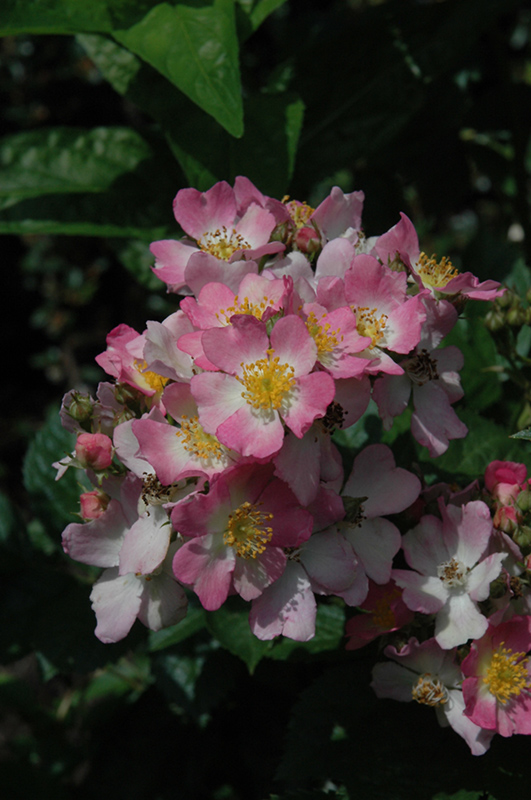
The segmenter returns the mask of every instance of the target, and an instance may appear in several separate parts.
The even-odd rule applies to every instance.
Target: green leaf
[[[511,435],[510,438],[517,439],[531,440],[531,428],[528,428]]]
[[[463,439],[451,441],[448,450],[433,462],[428,460],[425,453],[420,453],[420,460],[430,466],[444,471],[454,476],[459,475],[465,478],[475,478],[483,474],[488,464],[494,460],[506,460],[525,463],[531,470],[531,451],[527,446],[510,438],[506,429],[487,419],[480,417],[475,412],[466,410],[458,410],[459,417],[469,428],[469,434]]]
[[[253,30],[257,29],[267,17],[286,2],[286,0],[259,0],[254,5],[249,15],[253,26]]]
[[[294,94],[286,93],[272,95],[259,93],[246,98],[246,128],[244,137],[238,141],[232,140],[230,144],[232,179],[237,175],[246,175],[264,192],[270,195],[279,197],[285,194],[294,169],[299,137],[302,128],[304,112],[304,102]]]
[[[148,637],[148,644],[150,652],[154,652],[160,650],[170,647],[183,641],[204,628],[206,623],[205,610],[199,607],[189,607],[186,617],[182,621],[177,624],[156,632],[150,631]]]
[[[31,443],[26,454],[23,469],[24,485],[34,501],[36,508],[51,529],[60,531],[66,524],[80,520],[76,515],[79,509],[79,496],[83,489],[79,482],[85,477],[81,470],[69,469],[59,481],[54,480],[57,473],[52,463],[60,460],[72,451],[75,443],[75,436],[62,427],[58,409],[53,407],[48,414],[46,422]]]
[[[118,177],[134,170],[138,164],[151,156],[151,149],[141,136],[131,129],[119,127],[100,127],[89,131],[72,128],[57,128],[24,132],[0,139],[0,197],[10,205],[22,199],[57,193],[90,192],[105,192]]]
[[[247,605],[242,606],[235,598],[216,611],[207,613],[206,618],[208,629],[221,645],[234,655],[242,659],[246,664],[252,675],[257,665],[271,647],[271,643],[259,640],[251,631],[248,618],[249,609]]]
[[[76,33],[80,31],[112,31],[112,25],[108,0],[91,0],[90,4],[73,0],[8,0],[4,0],[0,14],[0,36],[13,36],[24,33],[47,34],[61,34]]]
[[[151,9],[141,21],[127,29],[113,31],[114,38],[156,69],[206,112],[211,115],[232,135],[238,137],[243,134],[243,111],[238,60],[238,43],[235,26],[233,2],[229,0],[219,0],[212,6],[194,7],[162,3]]]
[[[320,604],[317,610],[315,637],[307,642],[299,642],[285,638],[280,638],[274,641],[272,649],[266,653],[266,657],[278,660],[285,660],[293,654],[297,656],[303,657],[307,654],[315,654],[327,651],[336,650],[341,647],[344,636],[345,612],[343,607],[332,604],[328,605]]]
[[[466,315],[458,320],[455,327],[445,339],[442,346],[455,345],[460,349],[464,356],[464,366],[461,372],[461,383],[465,393],[464,404],[468,407],[478,411],[482,411],[498,401],[502,393],[502,388],[497,373],[491,369],[500,363],[494,342],[484,324],[484,318],[487,311],[486,304],[476,303],[468,303],[466,310]]]

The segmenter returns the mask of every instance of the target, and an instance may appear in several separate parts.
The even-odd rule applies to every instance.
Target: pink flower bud
[[[306,226],[297,230],[294,239],[295,245],[299,251],[308,255],[312,255],[321,249],[321,243],[319,235],[314,227]]]
[[[92,491],[83,493],[80,497],[80,507],[81,516],[86,520],[91,520],[99,518],[105,511],[111,498],[107,494],[98,490],[94,490]]]
[[[509,535],[513,533],[516,529],[520,520],[516,513],[514,507],[508,506],[503,506],[498,508],[497,508],[493,521],[494,527]]]
[[[78,436],[75,448],[75,455],[79,463],[86,468],[91,468],[97,471],[106,469],[111,465],[112,459],[112,441],[107,435],[99,433],[91,434],[85,433]]]

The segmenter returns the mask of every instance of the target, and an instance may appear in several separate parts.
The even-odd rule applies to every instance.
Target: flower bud
[[[105,511],[110,501],[110,497],[105,493],[98,490],[94,490],[92,491],[83,493],[80,497],[80,506],[81,516],[86,520],[91,520],[99,518]]]
[[[516,504],[523,513],[528,513],[531,509],[531,489],[525,489],[519,493],[516,500]]]
[[[297,230],[294,239],[294,244],[299,251],[307,255],[312,255],[319,251],[321,247],[321,241],[318,232],[311,226],[304,226]]]
[[[526,314],[524,309],[520,306],[516,306],[509,309],[507,313],[507,321],[510,326],[515,327],[522,327],[526,322]]]
[[[107,435],[99,433],[91,434],[85,433],[78,436],[75,448],[75,455],[79,464],[85,468],[90,468],[97,471],[106,469],[112,464],[112,441]]]
[[[505,327],[505,316],[503,312],[496,309],[492,309],[486,314],[485,318],[484,323],[488,330],[493,333],[498,331]]]
[[[515,532],[512,535],[513,540],[515,541],[522,550],[527,550],[531,548],[531,528],[525,525],[517,528]]]
[[[72,392],[69,404],[65,406],[65,410],[71,418],[81,424],[88,422],[91,420],[93,412],[94,402],[88,394],[83,394],[79,392]]]
[[[496,305],[500,308],[509,308],[514,302],[517,296],[511,289],[506,288],[505,292],[500,296],[496,300]]]
[[[509,535],[513,533],[516,529],[519,521],[515,510],[512,506],[502,506],[497,509],[493,520],[493,524],[496,529],[500,530]]]

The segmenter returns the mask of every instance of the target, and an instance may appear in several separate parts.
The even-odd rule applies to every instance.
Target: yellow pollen
[[[305,202],[299,202],[295,200],[289,201],[289,196],[285,196],[281,201],[286,205],[292,221],[295,225],[297,229],[304,227],[315,210]]]
[[[278,356],[273,357],[274,349],[267,350],[267,357],[246,365],[242,363],[243,372],[241,377],[236,376],[238,381],[245,387],[245,391],[240,394],[254,409],[279,409],[285,396],[296,384],[296,380],[294,376],[294,368],[288,364],[280,364]]]
[[[153,389],[157,392],[162,392],[169,379],[158,374],[152,371],[146,371],[147,365],[146,361],[135,360],[135,367],[140,374],[152,389]]]
[[[461,586],[466,583],[466,576],[469,570],[463,563],[452,557],[450,560],[442,563],[437,567],[437,574],[440,580],[449,588]]]
[[[181,419],[181,425],[180,429],[176,430],[176,436],[181,440],[185,450],[189,452],[194,456],[202,460],[207,461],[211,459],[218,459],[222,457],[225,449],[214,435],[209,434],[204,431],[198,420],[197,415],[189,418],[184,414]]]
[[[224,226],[212,233],[206,232],[197,242],[200,249],[222,260],[229,260],[232,255],[237,251],[244,249],[250,249],[251,245],[234,228],[230,231]]]
[[[357,325],[357,329],[360,335],[366,337],[370,337],[372,341],[369,347],[372,349],[383,337],[386,324],[388,317],[386,314],[381,314],[379,318],[376,317],[377,308],[370,309],[367,307],[352,308],[356,315]]]
[[[450,280],[454,278],[459,274],[457,269],[453,267],[451,261],[444,256],[439,263],[436,259],[435,253],[429,259],[426,253],[422,252],[416,266],[417,272],[421,278],[423,285],[429,287],[436,289],[445,287]]]
[[[488,687],[490,692],[504,705],[513,696],[518,696],[522,690],[528,688],[528,663],[525,652],[513,653],[511,649],[505,648],[503,641],[494,653],[489,667],[483,681]]]
[[[246,501],[236,509],[234,513],[229,515],[228,522],[223,538],[225,544],[236,548],[237,555],[246,559],[255,558],[265,551],[267,545],[273,536],[273,529],[264,524],[273,519],[273,514],[260,511],[257,506]]]
[[[216,315],[216,317],[223,325],[228,325],[231,317],[235,315],[251,315],[261,320],[263,315],[267,308],[274,306],[274,301],[266,296],[258,303],[252,303],[247,296],[242,300],[236,295],[234,299],[234,304],[226,309],[222,307]]]
[[[318,349],[318,358],[320,361],[322,356],[333,351],[343,340],[344,336],[336,337],[340,330],[330,331],[331,325],[328,323],[321,325],[312,311],[306,321],[306,326],[310,334],[314,340]]]
[[[390,606],[391,602],[397,597],[400,596],[400,590],[395,588],[379,599],[373,612],[373,623],[384,630],[389,630],[397,625],[395,615]]]
[[[419,676],[416,684],[412,687],[412,699],[421,704],[432,706],[442,705],[448,702],[448,692],[444,685],[441,681],[438,676],[428,673],[424,673]]]

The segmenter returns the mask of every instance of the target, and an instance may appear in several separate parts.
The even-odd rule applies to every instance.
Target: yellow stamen
[[[314,312],[310,312],[306,321],[306,326],[310,334],[316,343],[318,350],[318,360],[322,361],[323,356],[326,357],[326,354],[331,353],[343,340],[343,336],[337,337],[339,330],[330,331],[331,326],[330,323],[320,324]]]
[[[158,392],[162,392],[169,379],[158,374],[152,371],[148,371],[146,361],[136,360],[135,362],[135,366],[137,370],[151,388]]]
[[[452,588],[464,585],[466,581],[466,576],[469,571],[469,569],[461,562],[452,557],[450,560],[442,563],[437,567],[437,574],[439,578],[447,587]]]
[[[274,306],[274,301],[266,296],[258,303],[252,303],[247,296],[242,300],[236,295],[234,299],[234,304],[226,309],[222,307],[216,315],[217,319],[224,325],[228,325],[233,315],[251,315],[260,320],[268,307]]]
[[[234,228],[230,231],[224,226],[212,233],[206,232],[197,242],[200,249],[222,260],[229,260],[232,255],[237,251],[244,249],[250,249],[251,245]]]
[[[186,451],[190,452],[194,456],[205,461],[221,458],[226,450],[214,435],[206,433],[200,424],[197,415],[189,418],[184,414],[181,419],[181,427],[176,432],[176,436],[180,438]]]
[[[315,210],[305,202],[299,202],[295,200],[289,202],[289,196],[285,196],[282,201],[286,206],[291,218],[297,229],[304,227]]]
[[[442,705],[448,702],[448,693],[446,688],[438,676],[427,673],[420,675],[416,683],[412,688],[412,699],[421,704],[425,704],[433,707],[434,706]]]
[[[224,533],[223,539],[225,544],[236,548],[237,555],[244,558],[255,558],[266,550],[266,546],[271,539],[273,534],[272,528],[264,525],[273,518],[273,514],[260,511],[257,506],[246,501],[233,513],[229,515],[227,528]]]
[[[278,356],[272,357],[275,349],[270,349],[266,352],[268,357],[246,365],[241,363],[243,369],[242,376],[236,378],[246,389],[241,395],[254,409],[279,409],[286,395],[296,384],[296,380],[294,376],[294,368],[288,364],[280,364]]]
[[[356,315],[357,325],[357,329],[360,335],[366,337],[371,337],[370,349],[377,345],[384,335],[384,331],[388,317],[386,314],[381,314],[379,318],[376,317],[377,308],[370,309],[366,307],[353,308]]]
[[[429,259],[426,253],[422,252],[417,263],[416,268],[418,274],[421,278],[423,285],[435,289],[444,288],[450,280],[454,278],[459,274],[457,269],[453,267],[451,261],[444,256],[439,263],[436,259],[435,253]]]
[[[503,641],[494,653],[489,667],[483,681],[488,687],[490,692],[504,705],[512,697],[518,696],[522,691],[528,687],[528,663],[525,652],[513,653],[511,649],[505,648]]]

